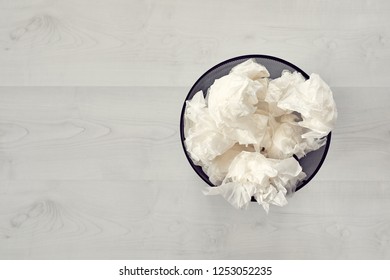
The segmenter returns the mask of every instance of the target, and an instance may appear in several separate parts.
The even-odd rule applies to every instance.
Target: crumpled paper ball
[[[246,207],[251,200],[251,197],[254,196],[259,204],[268,212],[270,204],[281,206],[287,205],[287,201],[285,197],[287,193],[287,188],[293,187],[297,181],[302,179],[306,176],[302,171],[301,167],[296,159],[292,157],[283,160],[267,158],[260,153],[243,151],[236,155],[230,164],[227,174],[219,187],[208,188],[205,193],[211,195],[221,195],[237,208],[241,208]]]
[[[218,128],[214,120],[210,115],[202,91],[196,93],[191,101],[187,101],[185,116],[185,128],[184,132],[186,137],[185,142],[186,147],[194,163],[200,165],[208,165],[211,160],[225,152],[235,144],[235,141],[225,134],[223,132],[220,128]]]
[[[303,138],[320,138],[326,136],[334,127],[337,116],[337,112],[331,89],[329,87],[317,74],[311,74],[309,79],[302,83],[298,84],[289,90],[279,100],[277,104],[279,108],[290,110],[300,113],[302,120],[299,124],[301,126],[309,129],[310,130],[302,135]]]

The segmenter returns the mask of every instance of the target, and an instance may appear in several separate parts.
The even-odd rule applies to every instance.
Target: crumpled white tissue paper
[[[279,100],[277,104],[279,108],[285,109],[297,112],[301,114],[303,120],[299,124],[300,126],[308,128],[310,131],[303,134],[302,138],[320,138],[326,136],[332,129],[335,123],[337,116],[337,112],[331,89],[329,87],[317,74],[312,74],[308,80],[295,86],[286,92]]]
[[[206,99],[202,90],[195,94],[192,99],[186,102],[184,121],[185,146],[194,163],[200,165],[211,181],[216,187],[207,188],[204,192],[209,195],[221,195],[236,208],[246,208],[252,197],[268,212],[270,204],[281,206],[287,205],[286,194],[293,191],[296,185],[306,176],[298,162],[293,156],[300,158],[324,145],[326,141],[325,136],[333,129],[337,116],[337,112],[331,89],[317,74],[312,74],[307,81],[299,72],[283,71],[281,77],[271,80],[268,70],[252,58],[232,68],[229,74],[215,80],[213,84],[208,90]]]
[[[262,84],[252,80],[245,76],[232,73],[216,80],[210,88],[208,94],[208,106],[210,110],[210,114],[213,118],[218,126],[220,126],[236,120],[238,118],[252,114],[256,111],[256,105],[258,102],[257,95],[257,91],[262,89]]]
[[[232,160],[225,178],[219,187],[208,188],[204,193],[212,195],[220,194],[236,208],[245,208],[250,201],[253,195],[259,204],[268,212],[269,204],[283,206],[287,204],[285,196],[287,192],[287,188],[293,187],[297,181],[304,178],[305,176],[300,165],[293,157],[282,160],[267,158],[259,152],[252,152],[242,151]]]
[[[217,127],[215,122],[211,117],[209,113],[209,108],[207,108],[202,91],[197,92],[191,101],[187,101],[185,116],[184,130],[186,147],[194,163],[200,165],[208,165],[211,160],[225,152],[235,144],[235,141],[223,133],[222,130]]]

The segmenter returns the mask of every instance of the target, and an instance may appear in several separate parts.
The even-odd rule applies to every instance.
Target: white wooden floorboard
[[[203,196],[199,191],[200,181],[180,181],[59,181],[7,182],[1,197],[1,258],[24,259],[46,258],[61,259],[150,259],[154,258],[253,259],[386,259],[390,257],[389,235],[390,225],[387,208],[389,204],[389,182],[315,182],[295,195],[286,208],[273,208],[268,216],[255,204],[245,211],[238,211],[229,206],[221,198]]]
[[[46,0],[21,1],[1,0],[0,5],[0,85],[71,86],[77,85],[98,86],[189,86],[207,69],[223,60],[240,55],[254,53],[274,55],[295,63],[308,72],[319,72],[332,86],[389,86],[388,71],[390,59],[390,5],[388,1],[347,0],[336,3],[332,1],[243,1],[198,1],[116,0],[106,1],[84,0],[70,0],[66,1]]]

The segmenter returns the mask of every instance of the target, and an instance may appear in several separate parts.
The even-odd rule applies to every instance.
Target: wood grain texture
[[[44,0],[23,1],[1,0],[0,5],[0,86],[82,86],[188,86],[207,69],[219,62],[235,56],[251,53],[268,54],[281,57],[298,65],[308,72],[319,72],[332,86],[390,86],[388,67],[390,60],[389,35],[390,4],[386,1],[349,0],[338,3],[331,1],[270,1],[198,1],[114,0],[110,1],[74,0],[66,1]]]
[[[246,211],[238,211],[229,206],[221,198],[205,197],[199,192],[200,181],[180,181],[147,182],[143,181],[103,182],[58,181],[36,182],[9,182],[7,193],[1,197],[1,257],[6,258],[101,259],[162,259],[169,258],[190,259],[194,258],[209,259],[217,258],[230,259],[345,259],[390,258],[389,238],[390,224],[386,210],[389,203],[388,184],[370,182],[371,192],[367,193],[367,182],[346,182],[342,183],[316,182],[295,196],[285,208],[275,208],[268,216],[254,204]]]
[[[327,159],[317,176],[308,185],[293,196],[285,208],[272,207],[269,216],[258,206],[252,203],[247,211],[236,211],[221,198],[204,196],[201,192],[205,185],[192,170],[185,157],[180,144],[178,125],[181,107],[188,89],[179,87],[0,87],[0,259],[238,259],[390,259],[390,183],[389,168],[390,115],[387,109],[390,99],[389,88],[333,87],[339,111],[339,118]]]

